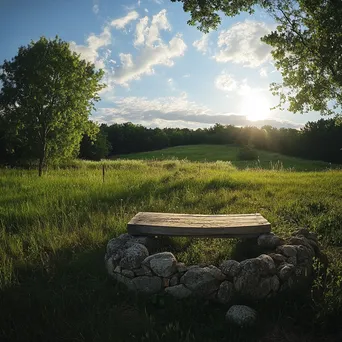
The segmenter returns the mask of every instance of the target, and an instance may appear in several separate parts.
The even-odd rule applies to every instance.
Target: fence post
[[[102,168],[102,174],[103,178],[102,176],[103,180],[103,184],[105,180],[105,166],[103,163]]]

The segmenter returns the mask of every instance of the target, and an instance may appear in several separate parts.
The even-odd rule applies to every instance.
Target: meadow
[[[198,145],[177,146],[153,151],[137,153],[132,153],[118,156],[119,159],[146,160],[167,160],[172,159],[185,160],[199,162],[215,162],[218,160],[231,162],[232,165],[239,169],[243,169],[250,168],[254,169],[258,168],[267,169],[282,169],[300,171],[311,171],[324,170],[332,168],[340,169],[342,165],[336,165],[321,161],[313,160],[309,160],[283,155],[278,153],[261,150],[255,150],[258,156],[257,160],[240,160],[239,155],[240,146],[234,145],[219,145],[202,144]]]
[[[329,169],[327,164],[310,172],[298,172],[293,169],[274,167],[268,170],[259,167],[240,170],[230,162],[194,162],[196,155],[193,150],[186,160],[152,160],[138,160],[119,160],[99,162],[76,161],[64,167],[51,169],[39,179],[36,170],[0,169],[0,341],[217,341],[339,341],[342,297],[341,285],[342,273],[342,171]],[[285,298],[276,303],[271,301],[255,305],[260,315],[258,327],[252,331],[234,329],[223,320],[227,307],[216,304],[192,301],[178,302],[159,296],[145,298],[129,294],[108,278],[104,266],[105,247],[108,240],[125,232],[127,222],[139,211],[155,211],[212,214],[247,213],[259,212],[271,222],[273,231],[285,236],[300,227],[308,227],[319,234],[319,238],[330,260],[329,276],[321,280],[319,295],[312,293],[294,298]],[[183,239],[172,240],[173,250],[178,259],[186,263],[219,263],[223,258],[238,254],[239,241],[220,239]],[[106,170],[103,182],[102,173],[103,163]]]

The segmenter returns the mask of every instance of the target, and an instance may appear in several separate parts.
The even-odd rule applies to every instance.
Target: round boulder
[[[158,253],[150,256],[143,260],[143,265],[145,265],[149,266],[152,271],[157,275],[163,277],[169,277],[177,271],[177,261],[175,257],[172,253],[168,252],[161,252],[163,253]]]
[[[154,277],[144,276],[140,276],[142,277],[137,277],[132,279],[133,284],[134,284],[137,291],[146,294],[153,294],[158,293],[161,289],[162,285],[162,281],[160,277],[152,276]]]
[[[223,304],[228,304],[231,300],[233,296],[234,292],[234,284],[228,281],[223,281],[220,286],[219,289],[217,297],[218,301]]]
[[[259,246],[264,249],[274,249],[278,246],[281,245],[282,242],[280,238],[272,233],[267,233],[269,234],[263,234],[259,236],[257,242],[258,246]]]
[[[122,257],[119,264],[122,268],[131,269],[139,268],[142,262],[149,254],[148,250],[147,249],[144,245],[138,244],[133,244],[133,245],[123,251]]]
[[[243,305],[233,305],[227,312],[225,317],[228,322],[235,324],[241,327],[252,326],[256,323],[257,316],[257,312],[253,309],[247,306]]]
[[[181,283],[197,294],[205,296],[209,295],[215,291],[219,288],[220,281],[214,277],[210,268],[206,267],[203,268],[199,267],[195,267],[190,269],[183,275],[181,279]]]
[[[178,285],[165,288],[165,293],[170,295],[176,298],[181,299],[191,296],[192,292],[192,291],[187,288],[182,284]]]
[[[226,260],[222,262],[220,266],[221,271],[228,277],[230,278],[234,278],[240,271],[241,267],[240,268],[240,263],[234,260]]]

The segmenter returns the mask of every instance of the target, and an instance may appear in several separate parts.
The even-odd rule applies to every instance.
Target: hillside
[[[220,160],[225,161],[229,161],[235,166],[240,169],[251,168],[274,169],[293,169],[297,171],[306,171],[323,170],[331,168],[338,168],[338,165],[332,165],[326,162],[301,159],[261,150],[257,150],[259,158],[259,161],[250,161],[238,160],[238,155],[239,147],[234,145],[187,145],[168,148],[154,151],[128,154],[119,156],[120,159],[154,159],[158,160],[177,159],[181,160],[186,159],[190,161],[206,161],[211,162]]]

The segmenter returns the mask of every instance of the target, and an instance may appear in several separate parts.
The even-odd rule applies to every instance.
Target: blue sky
[[[109,123],[129,121],[153,127],[207,127],[215,123],[241,125],[251,124],[256,125],[271,124],[278,127],[299,127],[307,121],[320,119],[318,112],[301,115],[278,110],[268,111],[279,100],[269,92],[269,83],[281,81],[281,76],[274,67],[268,46],[260,42],[260,38],[274,27],[274,23],[263,12],[258,11],[252,16],[245,14],[232,18],[223,18],[221,27],[205,36],[194,27],[186,25],[189,15],[183,12],[181,3],[173,3],[169,0],[51,0],[0,0],[0,61],[12,58],[17,52],[18,47],[27,44],[43,35],[52,38],[56,35],[69,42],[72,49],[105,71],[104,80],[108,87],[101,93],[102,100],[97,105],[97,111],[92,115],[95,121]]]

